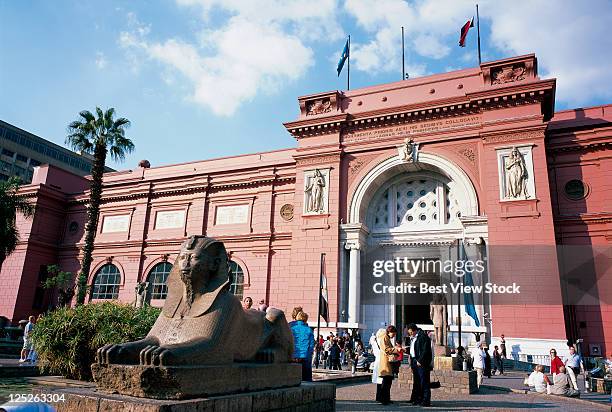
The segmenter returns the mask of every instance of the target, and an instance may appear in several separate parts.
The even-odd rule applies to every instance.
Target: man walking
[[[430,338],[420,329],[413,322],[407,327],[410,338],[410,345],[409,349],[410,357],[410,363],[413,375],[413,389],[411,394],[410,403],[427,407],[431,406],[430,374],[432,357],[431,342]]]

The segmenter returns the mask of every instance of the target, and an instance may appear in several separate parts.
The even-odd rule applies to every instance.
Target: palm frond
[[[108,108],[104,115],[105,124],[105,128],[108,130],[112,128],[113,126],[113,118],[115,111],[115,109],[113,108]]]
[[[66,139],[66,143],[70,145],[73,149],[90,153],[93,152],[94,145],[85,133],[79,131],[68,135]]]
[[[78,113],[84,119],[86,123],[89,123],[96,119],[95,118],[93,114],[89,111],[88,110],[84,110]]]
[[[127,128],[131,126],[131,122],[128,119],[124,118],[120,118],[116,120],[115,121],[113,127],[113,128],[117,129],[122,128]]]
[[[27,218],[28,218],[34,215],[35,207],[28,201],[25,198],[21,197],[17,197],[14,202],[15,202],[15,206],[16,210],[26,217]]]
[[[5,227],[1,230],[0,253],[1,256],[6,257],[10,255],[15,249],[19,240],[19,234],[18,230],[14,224],[10,224]]]

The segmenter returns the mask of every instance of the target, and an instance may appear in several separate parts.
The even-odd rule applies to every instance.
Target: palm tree
[[[125,130],[130,124],[129,120],[125,118],[113,119],[115,109],[111,108],[104,112],[96,106],[96,116],[89,111],[85,110],[79,113],[80,118],[70,123],[68,127],[68,135],[65,142],[76,150],[93,154],[94,160],[91,174],[92,178],[87,216],[85,243],[83,249],[83,257],[77,283],[77,304],[84,304],[87,288],[87,280],[89,276],[95,237],[98,222],[102,188],[102,182],[106,158],[109,152],[112,159],[117,160],[123,160],[126,153],[131,152],[134,148],[132,141],[125,136]]]
[[[15,249],[19,240],[19,234],[16,225],[16,216],[17,212],[21,213],[27,218],[31,217],[34,212],[34,206],[28,202],[25,198],[17,194],[21,180],[17,177],[12,177],[5,181],[0,182],[0,270],[4,261]]]

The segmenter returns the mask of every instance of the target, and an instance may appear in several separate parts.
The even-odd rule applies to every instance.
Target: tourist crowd
[[[400,365],[406,356],[411,369],[413,386],[409,403],[426,407],[431,406],[431,389],[430,374],[434,366],[434,340],[432,335],[412,324],[403,327],[403,345],[397,337],[397,329],[392,325],[379,330],[370,337],[366,348],[357,330],[350,335],[347,331],[336,334],[330,332],[327,337],[320,335],[315,338],[312,328],[308,326],[308,314],[303,311],[302,307],[295,307],[291,315],[292,319],[289,323],[294,339],[293,361],[302,365],[302,381],[312,381],[312,367],[333,370],[340,370],[351,368],[352,372],[372,370],[372,382],[377,384],[376,400],[384,405],[392,403],[390,398],[393,379],[398,376]],[[580,373],[581,360],[574,347],[569,347],[570,355],[563,360],[558,357],[554,349],[550,350],[551,359],[550,368],[552,380],[545,374],[543,365],[538,365],[524,382],[535,392],[572,397],[579,396],[579,392],[576,377]],[[476,370],[477,386],[481,386],[484,378],[504,374],[504,361],[507,357],[505,337],[502,333],[499,345],[495,345],[491,355],[486,342],[479,342],[469,355],[462,346],[457,347],[456,360],[463,370]],[[254,310],[252,298],[248,297],[242,302],[245,310]],[[267,307],[262,299],[257,310],[265,311]]]
[[[556,395],[572,397],[579,397],[580,393],[577,382],[577,376],[581,371],[582,362],[574,347],[569,347],[570,354],[563,360],[558,356],[555,349],[551,349],[550,354],[550,372],[552,375],[552,379],[544,373],[545,366],[541,365],[536,365],[533,372],[525,379],[525,384],[529,386],[531,391]]]

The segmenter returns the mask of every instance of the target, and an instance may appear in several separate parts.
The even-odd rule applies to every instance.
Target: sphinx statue
[[[252,309],[244,310],[238,298],[229,291],[228,260],[224,245],[215,239],[202,236],[191,236],[182,246],[167,281],[168,293],[162,312],[145,338],[132,342],[107,345],[98,350],[96,364],[92,365],[92,371],[97,382],[107,389],[116,389],[121,393],[139,396],[149,393],[165,398],[184,397],[182,393],[158,393],[149,388],[129,388],[130,383],[145,379],[139,375],[138,379],[131,379],[133,373],[143,373],[148,368],[152,370],[169,369],[180,376],[171,381],[181,381],[181,374],[193,373],[194,367],[214,367],[217,374],[227,365],[227,370],[244,367],[249,364],[263,364],[290,365],[293,348],[293,337],[283,312],[279,309],[269,308],[264,312]],[[199,390],[189,383],[190,395],[219,393],[219,385],[213,389],[207,388]],[[108,379],[108,375],[118,370],[120,378]],[[167,374],[154,378],[153,383],[167,378]],[[224,387],[232,387],[232,382],[223,382]],[[209,377],[201,384],[206,386]],[[236,387],[234,392],[245,388]],[[226,378],[232,380],[228,371]],[[141,366],[134,369],[131,365]]]

